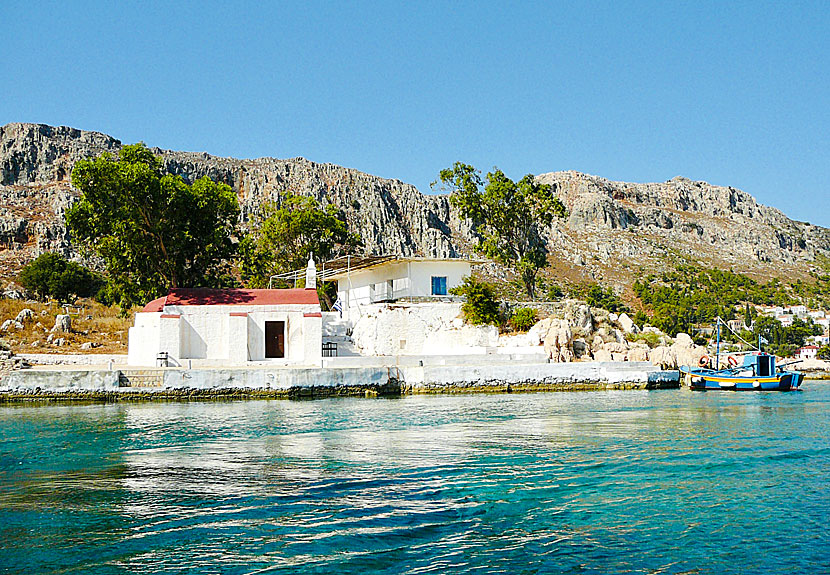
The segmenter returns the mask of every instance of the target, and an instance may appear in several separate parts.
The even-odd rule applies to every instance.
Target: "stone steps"
[[[164,371],[161,369],[125,369],[120,371],[118,383],[120,387],[144,388],[163,387],[164,383]]]

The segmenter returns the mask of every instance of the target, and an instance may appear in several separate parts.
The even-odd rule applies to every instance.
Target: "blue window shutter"
[[[432,295],[447,295],[447,276],[433,276],[431,279],[431,291]]]

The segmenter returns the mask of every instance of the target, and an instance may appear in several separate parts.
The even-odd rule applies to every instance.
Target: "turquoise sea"
[[[808,382],[801,393],[746,393],[669,391],[590,392],[317,400],[0,407],[0,573],[395,573],[830,573],[830,385]]]

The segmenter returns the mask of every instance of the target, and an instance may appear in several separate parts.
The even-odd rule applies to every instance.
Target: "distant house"
[[[820,335],[816,336],[809,337],[809,341],[813,342],[816,346],[825,346],[830,344],[830,336],[826,335]]]
[[[732,320],[728,320],[727,323],[728,327],[734,332],[739,332],[747,328],[746,327],[743,320],[737,319]]]
[[[462,278],[470,275],[472,264],[478,262],[461,258],[449,259],[384,256],[340,258],[334,262],[326,262],[327,269],[320,276],[327,281],[336,281],[338,297],[344,317],[359,312],[360,306],[401,300],[438,301],[450,299],[450,290],[462,283]]]
[[[780,315],[775,318],[781,323],[783,327],[789,327],[793,325],[794,319],[793,315]]]
[[[807,314],[807,307],[803,305],[797,305],[786,308],[786,312],[799,317]]]
[[[138,366],[154,366],[160,357],[166,357],[170,365],[223,365],[253,362],[293,365],[321,365],[322,324],[321,311],[316,289],[261,289],[263,290],[231,289],[224,290],[202,289],[173,289],[164,297],[149,302],[135,317],[135,325],[129,331],[128,364]]]
[[[796,351],[795,356],[798,359],[816,359],[818,351],[818,347],[814,345],[807,345],[800,348]]]

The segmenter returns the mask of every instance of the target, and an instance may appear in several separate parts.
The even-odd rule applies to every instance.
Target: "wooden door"
[[[285,358],[285,321],[265,321],[265,358]]]

